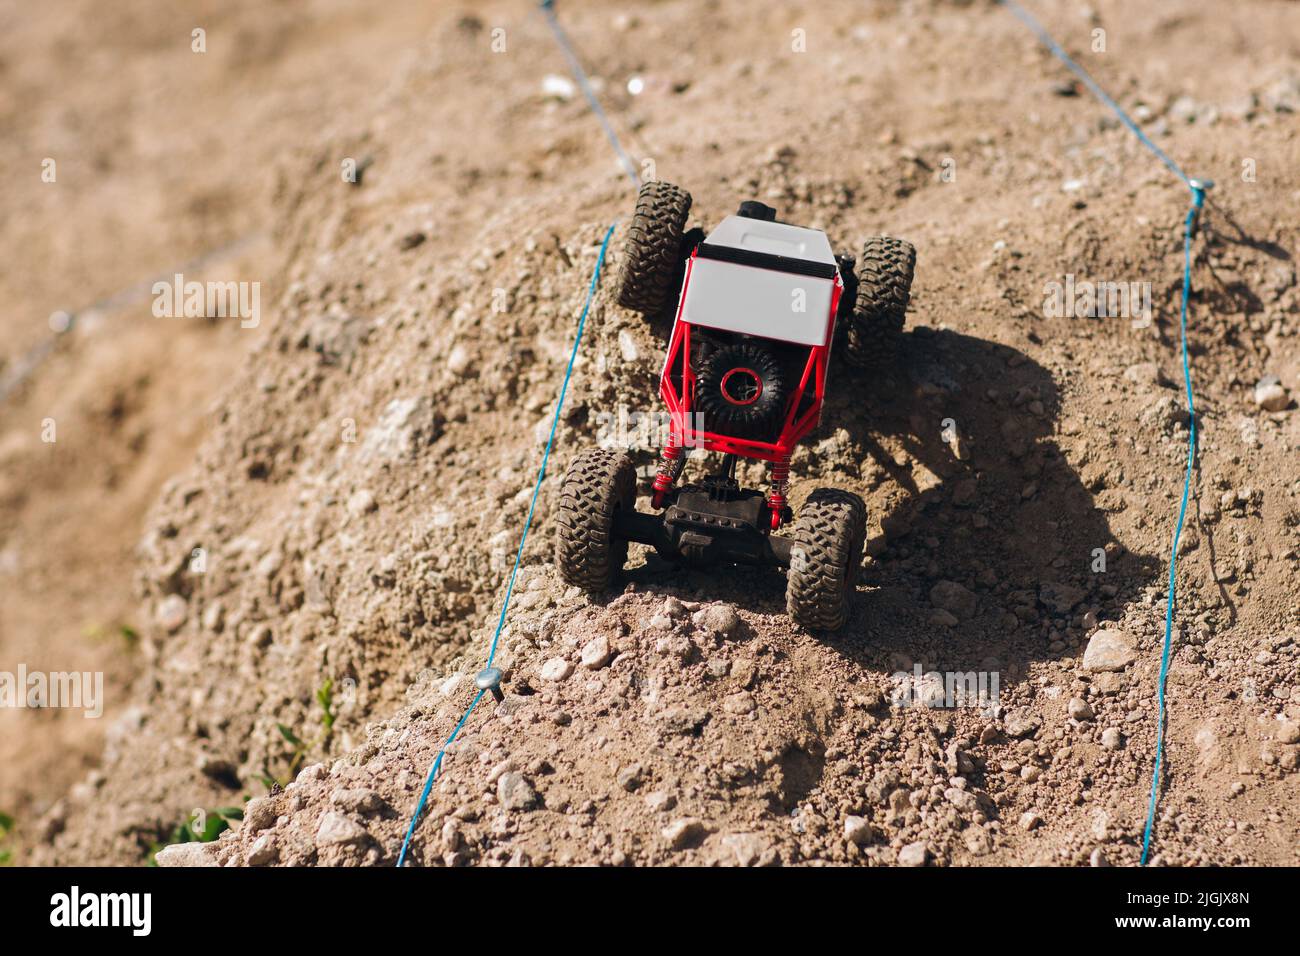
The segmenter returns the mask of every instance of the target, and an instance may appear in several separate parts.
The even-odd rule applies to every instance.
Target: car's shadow
[[[873,370],[854,370],[841,361],[833,366],[821,426],[794,461],[796,500],[815,484],[831,484],[862,494],[873,513],[869,546],[850,621],[841,633],[818,637],[869,669],[891,673],[921,664],[927,672],[999,670],[1002,687],[1023,677],[1029,661],[1080,656],[1091,618],[1112,619],[1161,573],[1159,557],[1131,552],[1111,531],[1107,510],[1126,506],[1120,490],[1106,487],[1108,438],[1102,434],[1073,434],[1077,425],[1060,423],[1060,390],[1049,371],[1013,348],[958,333],[921,328],[900,337],[894,357]],[[784,574],[747,568],[686,571],[652,558],[628,574],[639,588],[734,603],[764,613],[784,612]],[[943,580],[962,586],[974,597],[949,604],[955,623],[935,606],[930,591]],[[1064,438],[1080,471],[1060,450]]]

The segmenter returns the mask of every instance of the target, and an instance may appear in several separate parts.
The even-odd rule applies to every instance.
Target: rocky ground
[[[1188,437],[1176,338],[1186,192],[1001,9],[981,3],[763,5],[667,2],[632,11],[574,3],[563,14],[631,151],[695,194],[695,222],[707,227],[752,197],[852,248],[874,232],[907,236],[919,250],[910,327],[893,364],[864,374],[836,365],[822,428],[794,461],[794,507],[816,486],[849,488],[868,500],[871,538],[850,625],[836,638],[799,632],[785,619],[782,574],[686,573],[634,548],[625,591],[594,602],[561,586],[549,563],[554,489],[569,458],[584,445],[618,440],[619,418],[652,411],[665,329],[613,306],[608,281],[598,289],[501,648],[507,701],[478,707],[450,752],[410,851],[415,863],[1135,864],[1139,854],[1152,762],[1168,556]],[[159,863],[393,864],[428,766],[473,695],[527,508],[577,317],[604,230],[633,204],[628,186],[538,18],[513,3],[441,8],[386,85],[282,152],[265,211],[275,257],[262,335],[215,348],[229,370],[197,447],[143,520],[135,565],[139,677],[121,690],[101,760],[64,795],[33,795],[19,831],[25,860],[138,864],[197,809],[245,808],[221,838],[164,849]],[[1180,559],[1157,864],[1296,863],[1297,671],[1297,353],[1294,207],[1300,77],[1294,66],[1299,7],[1271,0],[1243,2],[1229,22],[1189,1],[1145,5],[1040,3],[1040,16],[1191,173],[1217,178],[1197,241],[1191,337],[1201,447]],[[1153,319],[1053,317],[1044,292],[1065,278],[1151,283]],[[993,706],[930,707],[946,673],[997,675]],[[341,158],[368,159],[360,184],[339,181]],[[50,498],[25,485],[14,519]],[[630,449],[644,472],[657,448],[640,439]],[[26,387],[55,389],[69,362]],[[1101,27],[1108,51],[1087,52]]]

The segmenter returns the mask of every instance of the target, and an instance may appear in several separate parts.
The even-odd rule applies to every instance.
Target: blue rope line
[[[1185,175],[1179,166],[1159,148],[1087,72],[1068,55],[1033,17],[1013,0],[998,0],[1037,36],[1041,43],[1070,69],[1102,103],[1109,107],[1146,147],[1189,187],[1193,198],[1185,218],[1184,239],[1184,261],[1180,318],[1180,341],[1185,390],[1189,414],[1189,435],[1187,460],[1179,510],[1170,553],[1168,591],[1160,672],[1158,678],[1156,748],[1149,803],[1144,831],[1141,865],[1147,865],[1159,789],[1159,777],[1163,755],[1165,712],[1165,692],[1171,647],[1173,616],[1176,599],[1176,568],[1178,545],[1184,525],[1196,452],[1196,418],[1187,342],[1187,320],[1192,268],[1191,245],[1197,218],[1204,202],[1206,185]]]
[[[1064,51],[1038,21],[1014,0],[998,0],[1004,6],[1033,32],[1044,46],[1067,66],[1087,87],[1097,99],[1110,108],[1147,148],[1155,154],[1167,167],[1192,188],[1192,182],[1175,162],[1160,149],[1143,131],[1138,125],[1093,79],[1090,74]]]
[[[561,412],[568,388],[586,321],[615,224],[611,224],[603,239],[589,286],[557,403],[555,412],[532,496],[524,529],[514,563],[497,626],[492,642],[486,666],[490,667],[494,659],[500,635],[504,625],[511,595],[527,537],[530,529],[536,504],[549,459]]]
[[[609,225],[601,244],[579,321],[540,467],[534,487],[526,521],[507,586],[500,615],[491,644],[486,666],[490,667],[495,657],[500,636],[504,626],[514,585],[552,448],[561,413],[587,319],[609,245],[616,223]],[[480,689],[438,753],[429,771],[420,797],[407,829],[397,863],[398,868],[403,865],[410,842],[426,804],[447,748],[452,744],[486,691]]]
[[[403,866],[408,847],[428,798],[437,773],[440,767],[447,748],[453,743],[474,709],[486,691],[480,689],[439,752],[427,776],[424,787],[405,835],[397,863],[397,868]]]
[[[1181,499],[1170,555],[1168,595],[1161,665],[1158,682],[1158,700],[1155,761],[1153,770],[1150,797],[1144,833],[1141,865],[1147,864],[1156,808],[1160,770],[1162,761],[1165,708],[1165,689],[1170,655],[1173,617],[1176,589],[1176,565],[1179,542],[1184,525],[1195,458],[1196,442],[1196,419],[1187,344],[1187,317],[1192,268],[1191,245],[1196,217],[1203,204],[1204,190],[1193,185],[1193,202],[1186,215],[1184,235],[1184,264],[1180,318],[1181,355],[1189,417],[1189,434],[1188,453]]]
[[[623,147],[600,103],[571,42],[559,22],[554,9],[554,0],[542,0],[540,8],[568,62],[571,71],[578,82],[592,110],[597,117],[608,139],[618,156],[627,174],[632,181],[634,188],[639,188],[641,181],[635,164]]]

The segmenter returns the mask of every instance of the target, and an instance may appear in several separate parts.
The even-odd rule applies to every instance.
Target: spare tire
[[[772,441],[776,439],[788,396],[780,364],[770,350],[754,343],[738,343],[720,346],[705,359],[698,373],[695,390],[695,409],[703,416],[703,427],[707,431],[738,438]]]
[[[617,285],[617,301],[619,305],[649,316],[657,315],[666,306],[682,254],[682,240],[692,200],[690,194],[675,185],[660,181],[650,181],[640,187],[636,208],[623,249],[623,261]]]

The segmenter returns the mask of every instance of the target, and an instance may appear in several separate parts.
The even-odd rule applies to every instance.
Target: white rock
[[[665,791],[654,791],[647,794],[644,798],[644,802],[647,808],[655,812],[666,812],[672,809],[676,806],[677,800],[673,794]]]
[[[1104,629],[1096,632],[1091,638],[1083,656],[1083,668],[1090,672],[1114,672],[1122,670],[1135,661],[1137,654],[1132,640],[1128,635],[1116,630]]]
[[[588,641],[581,651],[581,660],[582,666],[590,670],[597,670],[608,664],[613,655],[609,640],[606,636],[600,635]]]
[[[247,863],[251,866],[263,866],[271,864],[278,860],[279,853],[273,833],[264,833],[249,848],[247,856]]]
[[[945,789],[945,799],[959,811],[968,814],[974,813],[979,807],[978,798],[971,792],[954,787]]]
[[[862,846],[870,842],[874,834],[873,828],[866,818],[854,815],[844,817],[844,836],[850,842],[858,846]]]
[[[962,832],[962,839],[968,851],[974,856],[983,856],[992,851],[992,845],[988,832],[983,826],[970,826]]]
[[[257,833],[274,825],[277,814],[273,801],[268,797],[257,797],[245,804],[243,824],[240,830],[245,830],[250,833]]]
[[[315,835],[315,842],[318,847],[338,845],[353,845],[365,842],[369,835],[362,826],[345,815],[336,811],[330,811],[323,815]]]
[[[929,854],[926,844],[922,841],[916,841],[905,846],[898,852],[898,863],[903,866],[912,867],[924,866],[928,860]]]
[[[1279,412],[1284,410],[1290,405],[1290,398],[1288,393],[1276,376],[1267,376],[1259,381],[1254,388],[1254,400],[1257,406],[1268,412]]]
[[[573,666],[567,659],[560,657],[555,657],[546,661],[540,670],[540,675],[543,680],[555,682],[563,681],[573,673]]]
[[[341,788],[331,793],[331,803],[343,810],[367,815],[377,813],[384,809],[386,804],[382,797],[376,791],[364,788]]]
[[[557,74],[548,74],[543,77],[542,86],[542,95],[565,101],[572,99],[577,91],[574,82],[567,77]]]
[[[184,624],[187,614],[188,606],[185,598],[178,594],[172,594],[164,598],[158,607],[156,617],[159,625],[169,632],[175,632]]]
[[[756,708],[756,704],[751,694],[742,691],[724,698],[723,709],[726,713],[739,716],[753,712]]]
[[[349,513],[354,516],[360,517],[376,510],[377,504],[373,494],[365,489],[359,489],[349,497],[346,506]]]
[[[470,366],[472,358],[469,351],[462,345],[458,344],[452,348],[446,359],[446,366],[453,374],[460,376],[464,374]]]
[[[637,361],[639,357],[639,350],[635,340],[631,333],[627,329],[619,330],[618,337],[618,344],[620,352],[624,361],[630,363]]]
[[[215,856],[216,845],[212,843],[190,842],[186,843],[169,845],[158,851],[154,859],[159,867],[195,867],[218,866]]]

